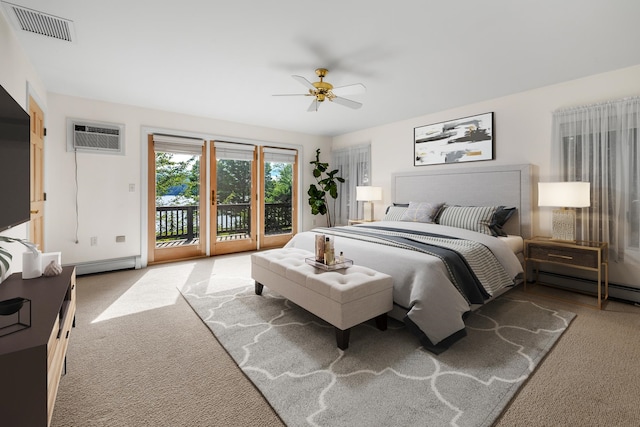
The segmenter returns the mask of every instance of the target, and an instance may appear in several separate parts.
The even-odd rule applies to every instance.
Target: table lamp
[[[575,208],[582,208],[590,206],[590,182],[538,182],[538,206],[543,207],[559,207],[560,209],[553,209],[552,226],[552,239],[556,240],[571,241],[575,241],[576,215]]]
[[[374,221],[374,212],[373,205],[372,201],[382,200],[382,187],[364,186],[356,186],[356,201],[364,201],[364,221]]]

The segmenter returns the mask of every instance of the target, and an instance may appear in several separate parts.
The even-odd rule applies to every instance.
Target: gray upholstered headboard
[[[407,203],[411,201],[445,202],[451,204],[470,206],[486,206],[503,205],[517,208],[517,212],[506,224],[505,231],[510,234],[520,235],[525,238],[532,237],[532,222],[531,218],[532,202],[532,191],[531,164],[496,166],[488,167],[468,167],[452,168],[444,170],[427,170],[416,172],[396,173],[392,174],[391,187],[393,202],[402,203]]]

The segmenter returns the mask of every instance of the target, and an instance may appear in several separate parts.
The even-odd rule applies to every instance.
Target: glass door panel
[[[257,222],[256,163],[256,147],[251,145],[219,142],[213,142],[212,161],[211,186],[212,190],[211,211],[211,255],[257,250],[257,239],[256,226]]]
[[[149,262],[160,262],[201,256],[205,255],[206,242],[201,240],[201,235],[206,229],[206,222],[202,221],[205,206],[204,191],[205,165],[203,161],[205,152],[203,141],[191,143],[187,138],[184,142],[185,146],[175,143],[179,138],[172,137],[173,144],[163,143],[164,137],[153,136],[149,153],[149,175],[149,239],[151,243]]]
[[[297,217],[295,209],[297,202],[297,150],[262,147],[261,152],[261,174],[262,180],[260,201],[262,200],[260,228],[260,248],[280,247],[286,244],[297,231]]]

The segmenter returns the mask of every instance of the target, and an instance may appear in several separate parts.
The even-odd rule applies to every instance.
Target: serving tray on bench
[[[336,263],[332,265],[328,265],[323,263],[318,262],[312,257],[308,257],[310,258],[305,258],[305,262],[310,265],[317,268],[327,271],[332,271],[345,269],[353,265],[353,260],[345,259],[344,262],[339,262],[336,258]]]

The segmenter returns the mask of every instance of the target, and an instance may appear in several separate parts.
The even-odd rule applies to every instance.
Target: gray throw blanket
[[[409,233],[404,230],[391,227],[374,227],[361,226],[353,227],[315,228],[312,232],[328,235],[339,236],[370,241],[375,243],[394,246],[425,253],[440,258],[447,268],[452,282],[470,304],[481,304],[493,294],[495,290],[515,284],[513,278],[509,276],[491,250],[484,245],[475,241],[425,232],[415,232]]]

